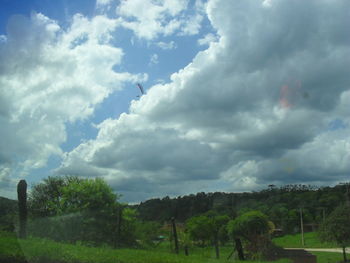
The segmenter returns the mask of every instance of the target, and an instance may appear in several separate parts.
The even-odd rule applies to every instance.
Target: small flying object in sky
[[[139,83],[137,83],[137,85],[141,92],[141,97],[144,93],[144,90],[141,84]],[[140,95],[137,95],[137,97],[140,97]]]

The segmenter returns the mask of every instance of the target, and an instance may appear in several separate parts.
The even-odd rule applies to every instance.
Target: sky
[[[86,178],[103,178],[126,202],[135,203],[151,198],[168,196],[172,197],[200,192],[239,192],[266,189],[268,185],[303,184],[326,186],[349,181],[350,163],[350,5],[346,0],[76,0],[0,0],[0,196],[15,198],[17,181],[25,178],[30,188],[48,176],[76,175]],[[141,94],[136,83],[143,85],[145,93]]]

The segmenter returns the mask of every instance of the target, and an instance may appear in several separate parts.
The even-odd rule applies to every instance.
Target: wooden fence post
[[[239,260],[243,260],[241,261],[245,260],[244,254],[241,242],[242,241],[238,238],[236,238],[235,241],[235,247],[238,253],[238,256]]]
[[[27,218],[27,184],[25,180],[20,180],[20,181],[17,186],[18,201],[19,215],[19,237],[24,239],[26,238]]]
[[[173,234],[175,246],[175,253],[177,254],[179,253],[179,249],[178,240],[176,228],[175,219],[173,216],[171,219],[173,231]]]

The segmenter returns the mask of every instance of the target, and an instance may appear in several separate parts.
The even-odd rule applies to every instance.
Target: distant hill
[[[17,201],[15,200],[9,199],[4,197],[0,197],[0,217],[4,216],[6,214],[11,213],[15,213],[17,209]]]
[[[10,230],[14,228],[12,227],[15,219],[15,215],[17,214],[17,201],[2,197],[0,197],[0,230]]]
[[[184,222],[190,217],[205,213],[211,209],[221,214],[226,214],[233,218],[239,214],[252,210],[259,210],[267,215],[277,228],[282,228],[287,232],[293,233],[299,225],[300,219],[300,207],[303,211],[304,222],[310,228],[317,227],[323,220],[323,218],[330,214],[337,206],[346,201],[346,185],[339,185],[332,187],[321,187],[321,188],[305,185],[289,185],[278,187],[270,185],[268,189],[256,192],[234,193],[214,192],[216,193],[204,193],[204,192],[172,198],[168,197],[151,199],[134,206],[137,210],[141,219],[145,221],[157,221],[162,223],[169,221],[171,217],[175,217],[178,222]]]

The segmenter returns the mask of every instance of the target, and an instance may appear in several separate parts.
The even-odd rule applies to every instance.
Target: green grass
[[[325,243],[320,241],[316,232],[309,232],[304,234],[305,248],[334,248],[338,247],[335,243],[325,242]],[[287,248],[302,248],[301,235],[302,234],[297,234],[293,235],[286,235],[282,237],[274,238],[273,241],[276,245]]]
[[[309,252],[317,256],[317,263],[333,263],[342,262],[343,258],[343,257],[342,253],[328,252]],[[350,259],[350,254],[347,254],[347,258]]]
[[[176,255],[172,253],[157,250],[125,249],[96,248],[86,247],[79,245],[66,244],[58,243],[53,241],[35,238],[29,238],[26,240],[17,241],[13,235],[2,232],[0,234],[0,262],[11,259],[14,263],[23,261],[25,259],[32,263],[118,263],[213,263],[234,262],[231,260],[226,260],[226,254],[230,253],[230,248],[222,249],[223,254],[220,260],[215,259],[212,249],[209,248],[201,250],[192,250],[193,253],[187,257],[184,255]],[[288,263],[288,260],[279,260],[278,263]],[[243,261],[246,263],[253,261]],[[238,263],[240,261],[234,261]]]

